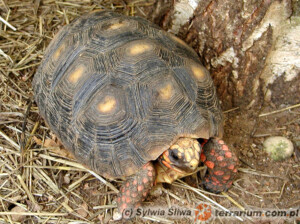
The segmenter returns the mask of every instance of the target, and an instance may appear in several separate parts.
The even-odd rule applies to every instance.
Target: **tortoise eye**
[[[171,156],[172,156],[174,160],[179,160],[179,158],[177,154],[173,151],[171,151]]]

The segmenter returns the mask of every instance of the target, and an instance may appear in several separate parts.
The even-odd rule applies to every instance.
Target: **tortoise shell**
[[[157,26],[142,18],[125,16],[109,11],[98,11],[83,16],[64,26],[51,42],[47,49],[42,62],[33,80],[33,87],[36,101],[41,115],[66,148],[72,152],[79,161],[107,178],[117,178],[132,175],[143,165],[151,160],[155,160],[180,137],[203,138],[208,138],[222,135],[222,115],[212,80],[208,72],[201,64],[196,53],[180,39],[162,30]]]

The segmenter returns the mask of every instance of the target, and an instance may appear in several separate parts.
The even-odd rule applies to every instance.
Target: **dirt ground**
[[[129,15],[136,14],[142,15],[141,10],[145,7],[151,7],[152,3],[148,1],[139,1],[134,4],[128,4],[121,1],[104,1],[100,3],[88,0],[78,1],[62,1],[48,0],[44,1],[18,0],[1,1],[0,2],[0,15],[18,29],[14,30],[0,22],[0,159],[0,223],[122,223],[122,221],[112,221],[112,214],[116,192],[115,188],[119,188],[123,181],[101,181],[73,159],[69,158],[38,114],[38,110],[35,103],[31,103],[33,95],[31,84],[32,78],[41,60],[46,47],[59,28],[68,23],[81,14],[97,9],[113,9]],[[238,176],[232,188],[224,195],[214,195],[204,191],[200,191],[226,208],[241,209],[276,208],[281,209],[300,208],[300,136],[300,107],[285,109],[293,105],[283,105],[279,107],[266,103],[260,107],[245,109],[237,107],[224,112],[225,122],[225,134],[224,139],[237,154],[241,164]],[[199,186],[201,175],[184,178],[185,185],[180,186],[180,182],[170,185],[165,184],[162,191],[158,190],[148,197],[145,204],[152,206],[162,206],[177,205],[194,209],[199,203],[208,201],[186,185],[202,190]],[[262,142],[269,136],[285,136],[294,143],[295,151],[291,158],[278,162],[273,161],[263,150]],[[127,223],[194,223],[194,220],[184,219],[177,220],[154,218],[141,218],[137,217]],[[260,221],[244,219],[244,223],[299,223],[300,219],[296,221],[279,219]],[[211,223],[242,223],[236,219],[227,220],[218,218],[210,220]],[[268,113],[262,117],[258,115]]]

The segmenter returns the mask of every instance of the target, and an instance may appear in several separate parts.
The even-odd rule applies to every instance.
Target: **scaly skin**
[[[148,194],[151,188],[153,187],[156,176],[156,172],[155,170],[152,162],[147,162],[149,163],[145,164],[137,174],[130,177],[126,180],[121,188],[117,198],[117,202],[119,213],[122,214],[125,210],[129,210],[132,211],[140,206],[141,206],[141,202],[144,201]]]
[[[203,163],[207,166],[208,170],[206,175],[204,178],[204,187],[211,192],[218,193],[223,191],[227,191],[230,187],[237,173],[238,164],[238,160],[236,156],[228,147],[223,140],[218,140],[213,138],[208,140],[208,141],[204,143],[202,152],[200,158]]]

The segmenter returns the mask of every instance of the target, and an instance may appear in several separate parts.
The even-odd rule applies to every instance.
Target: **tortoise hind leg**
[[[230,187],[237,173],[238,161],[236,156],[228,147],[223,140],[220,140],[212,138],[207,141],[204,145],[201,155],[201,161],[207,166],[208,170],[204,179],[204,187],[208,190],[215,193],[219,193],[223,191],[227,191]]]
[[[119,193],[117,197],[118,213],[122,214],[123,218],[131,218],[129,217],[125,217],[129,215],[127,214],[123,214],[125,210],[130,211],[129,216],[131,216],[134,209],[137,209],[140,205],[141,207],[141,202],[146,198],[151,188],[153,187],[156,175],[156,173],[153,164],[149,162],[143,166],[140,171],[135,174],[135,175],[128,177],[121,188]]]

